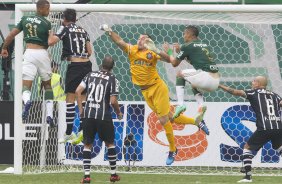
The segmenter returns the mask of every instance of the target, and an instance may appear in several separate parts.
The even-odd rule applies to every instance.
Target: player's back
[[[253,89],[251,90],[246,90],[245,92],[250,103],[256,115],[257,120],[256,121],[257,128],[261,130],[274,129],[282,129],[282,125],[280,113],[280,108],[279,104],[281,100],[281,97],[275,93],[265,89]]]
[[[26,43],[30,43],[39,45],[43,46],[47,48],[48,46],[48,41],[49,31],[51,28],[51,24],[45,17],[38,15],[31,15],[29,16],[23,16],[20,22],[18,23],[17,28],[22,31],[23,31],[24,35],[24,39]]]
[[[114,75],[112,73],[105,71],[100,71],[102,70],[98,71],[91,72],[82,80],[85,82],[86,86],[87,93],[86,94],[86,103],[84,111],[85,115],[85,117],[98,119],[103,120],[111,120],[110,101],[110,96],[113,95],[118,95],[118,82]]]
[[[218,68],[213,60],[213,57],[211,53],[211,50],[208,44],[200,40],[195,40],[188,43],[186,43],[183,45],[182,45],[180,54],[177,56],[179,59],[183,59],[187,58],[196,70],[200,69],[204,71],[216,73],[214,72],[218,72]]]
[[[63,52],[62,54],[63,58],[68,57],[73,57],[88,58],[88,54],[86,45],[90,40],[89,36],[86,30],[83,28],[79,26],[74,23],[71,23],[66,26],[60,28],[56,34],[63,42]]]

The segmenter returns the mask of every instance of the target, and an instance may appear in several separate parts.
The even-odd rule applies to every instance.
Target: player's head
[[[44,16],[48,16],[50,11],[50,5],[49,1],[45,0],[38,0],[36,4],[37,12],[39,15]]]
[[[66,9],[63,13],[63,15],[64,23],[75,22],[76,22],[76,10],[72,9]]]
[[[262,88],[266,88],[267,84],[267,78],[264,76],[257,76],[257,78],[256,76],[252,82],[252,87],[253,89]]]
[[[198,39],[199,33],[199,31],[197,27],[190,25],[188,26],[186,26],[183,34],[184,41],[187,42],[197,39]]]
[[[114,65],[114,61],[112,57],[110,56],[105,56],[105,57],[102,62],[102,69],[106,70],[107,71],[111,71],[113,69]]]
[[[150,38],[151,40],[151,36],[145,33],[143,35],[142,33],[139,37],[138,42],[137,40],[138,49],[141,50],[145,49],[144,44],[146,39]]]

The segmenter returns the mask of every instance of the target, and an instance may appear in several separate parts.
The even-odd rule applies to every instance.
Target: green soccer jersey
[[[194,41],[187,43],[183,44],[179,53],[176,58],[179,60],[183,60],[185,59],[189,60],[191,65],[197,70],[201,69],[201,70],[214,73],[218,72],[218,68],[213,60],[213,58],[210,52],[210,49],[208,45],[200,40],[194,40]]]
[[[27,43],[31,43],[43,46],[48,47],[48,39],[49,31],[51,28],[51,24],[45,17],[38,15],[32,15],[28,16],[23,16],[21,20],[17,25],[16,28],[23,32],[24,36],[24,41]]]

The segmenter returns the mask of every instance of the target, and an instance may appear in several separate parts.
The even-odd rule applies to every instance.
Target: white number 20
[[[95,101],[97,103],[101,102],[103,97],[104,89],[104,88],[103,84],[99,84],[96,86],[95,87],[95,83],[91,83],[90,85],[91,89],[90,94],[89,92],[88,99],[86,100],[91,101]],[[93,96],[93,92],[94,94],[94,99]]]

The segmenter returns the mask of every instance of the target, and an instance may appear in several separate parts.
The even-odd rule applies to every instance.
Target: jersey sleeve
[[[251,98],[252,100],[252,98],[255,94],[255,90],[251,89],[247,89],[246,91],[245,89],[246,99],[250,100]]]
[[[119,93],[119,87],[120,85],[118,80],[114,77],[113,77],[111,81],[111,86],[110,95],[113,96],[117,96]]]
[[[88,33],[86,31],[86,39],[85,37],[86,41],[86,42],[90,42],[90,37]]]
[[[60,27],[56,33],[55,35],[61,40],[63,39],[66,34],[68,30],[68,28],[64,26],[60,26]]]
[[[15,28],[16,28],[21,31],[23,30],[23,25],[22,24],[24,17],[22,17],[20,21],[21,22],[18,22]]]
[[[133,47],[131,44],[127,44],[125,48],[124,47],[123,51],[126,52],[129,56]]]
[[[179,53],[177,54],[176,58],[181,61],[181,60],[185,60],[183,59],[188,58],[189,54],[188,53],[189,48],[188,50],[188,46],[184,45],[182,45]]]

